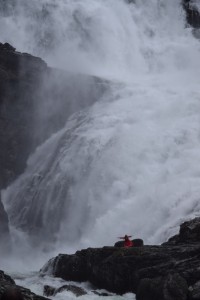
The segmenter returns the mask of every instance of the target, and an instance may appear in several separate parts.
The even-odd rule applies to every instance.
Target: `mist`
[[[40,91],[48,90],[52,84],[59,85],[61,93],[55,95],[49,92],[49,97],[40,97],[35,107],[34,130],[39,147],[29,157],[26,169],[15,182],[2,192],[2,198],[9,218],[12,241],[17,253],[12,254],[15,258],[33,253],[33,267],[40,264],[44,256],[49,257],[60,251],[70,253],[83,247],[113,245],[117,238],[126,233],[144,239],[146,244],[161,243],[177,232],[180,223],[199,214],[200,174],[198,166],[200,141],[199,116],[200,105],[199,78],[200,73],[199,42],[193,35],[190,27],[186,26],[185,14],[182,8],[180,0],[137,0],[130,4],[122,0],[75,0],[55,0],[14,1],[1,1],[0,38],[2,42],[9,42],[20,51],[42,57],[51,67],[60,68],[69,75],[55,76],[48,81],[46,76],[41,82]],[[46,127],[41,127],[45,119],[51,119],[51,115],[55,115],[57,120],[63,119],[58,126],[49,122]]]

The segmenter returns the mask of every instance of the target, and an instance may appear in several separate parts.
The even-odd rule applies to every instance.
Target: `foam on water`
[[[109,292],[105,290],[101,290],[97,289],[88,282],[82,283],[73,282],[69,281],[67,282],[61,279],[48,276],[38,276],[38,274],[33,272],[31,274],[30,272],[25,274],[23,273],[12,273],[12,275],[15,279],[16,284],[22,286],[29,288],[33,292],[38,295],[43,296],[44,285],[48,285],[55,288],[59,288],[65,285],[72,285],[83,288],[87,293],[86,295],[79,296],[79,300],[98,300],[105,299],[106,296],[100,296],[94,293],[94,291],[98,293],[106,293],[110,295],[106,297],[106,299],[111,300],[134,300],[135,296],[131,293],[128,293],[121,296]],[[59,293],[54,296],[48,296],[49,299],[61,300],[65,299],[66,300],[73,300],[77,299],[77,296],[71,292],[67,291],[62,291],[64,292]]]

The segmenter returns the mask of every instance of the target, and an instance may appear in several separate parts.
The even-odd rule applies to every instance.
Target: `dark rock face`
[[[15,284],[14,280],[9,276],[4,273],[4,272],[0,270],[0,279],[1,285],[5,283],[6,284],[11,284],[11,285]]]
[[[48,285],[45,285],[44,288],[43,292],[44,296],[48,296],[46,297],[50,296],[53,296],[56,289],[56,288],[53,287]]]
[[[196,9],[191,0],[182,0],[183,4],[183,6],[186,12],[186,16],[187,22],[188,24],[195,28],[200,28],[200,12]]]
[[[198,217],[190,221],[184,222],[184,223],[180,225],[180,230],[179,234],[172,237],[165,243],[162,245],[176,245],[183,244],[200,243],[200,218]]]
[[[1,194],[0,196],[0,235],[1,247],[1,251],[7,251],[9,249],[10,243],[9,234],[8,221],[8,217],[4,209],[3,205],[1,201]]]
[[[142,279],[139,285],[137,292],[137,300],[161,300],[159,299],[167,300],[186,300],[188,295],[188,287],[187,283],[180,275],[175,273],[176,274],[170,274],[164,277],[160,277],[151,279],[148,278]]]
[[[33,96],[34,91],[39,83],[39,74],[48,68],[41,59],[33,57],[27,54],[23,54],[16,52],[9,44],[0,44],[0,142],[1,146],[0,151],[0,188],[6,187],[25,167],[27,157],[31,150],[31,146],[28,142],[28,137],[30,129],[33,124],[33,111],[34,107]],[[27,141],[27,146],[25,147],[25,140]]]
[[[24,298],[22,294],[18,288],[10,288],[6,289],[1,298],[1,300],[23,300]]]
[[[192,300],[199,300],[200,298],[200,281],[196,282],[193,286],[190,286],[189,291],[189,299]]]
[[[60,254],[49,262],[42,270],[43,273],[50,272],[56,277],[60,277],[66,280],[81,281],[89,281],[99,288],[104,288],[109,291],[121,294],[128,292],[135,292],[138,300],[183,300],[194,299],[199,294],[200,270],[200,241],[199,237],[200,217],[193,220],[182,224],[180,229],[180,233],[161,246],[149,246],[126,248],[108,247],[93,249],[89,248],[85,250],[78,251],[73,255],[68,255]]]
[[[14,47],[6,43],[4,44],[0,43],[0,146],[0,190],[6,187],[21,174],[25,170],[28,157],[35,149],[55,132],[62,128],[71,114],[92,104],[100,98],[108,90],[108,83],[97,78],[83,75],[75,75],[59,70],[47,67],[46,63],[39,58],[25,53],[16,52]],[[0,237],[3,235],[8,235],[8,219],[0,201]]]
[[[100,98],[106,92],[108,83],[97,78],[81,75],[75,75],[59,70],[47,67],[46,63],[39,58],[26,53],[15,52],[15,48],[7,43],[4,44],[0,43],[0,146],[0,190],[6,187],[21,174],[25,170],[28,157],[35,149],[55,132],[62,128],[71,114],[92,104]],[[0,201],[0,237],[4,234],[8,235],[8,219]]]
[[[15,285],[15,283],[13,279],[9,276],[4,273],[4,272],[0,270],[0,300],[19,300],[23,299],[30,300],[48,300],[48,298],[45,298],[41,296],[36,295],[29,290],[20,286]]]
[[[2,236],[3,237],[4,234],[8,234],[9,231],[8,226],[8,218],[3,206],[2,202],[1,201],[1,195],[0,198],[0,240]]]
[[[46,63],[39,58],[23,53],[16,52],[14,47],[8,44],[0,44],[0,146],[0,189],[7,187],[16,177],[24,171],[28,157],[35,149],[38,145],[42,143],[53,133],[62,128],[71,114],[97,101],[104,93],[107,89],[107,83],[97,78],[81,75],[75,75],[59,70],[47,67]]]

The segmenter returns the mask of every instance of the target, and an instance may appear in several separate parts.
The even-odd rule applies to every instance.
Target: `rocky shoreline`
[[[167,242],[159,246],[147,246],[128,248],[109,247],[97,248],[89,248],[84,250],[78,251],[74,255],[60,254],[49,261],[41,270],[41,274],[50,274],[56,277],[59,277],[65,280],[81,282],[88,281],[98,288],[102,288],[118,294],[123,294],[127,292],[132,292],[136,294],[136,300],[194,300],[200,299],[200,217],[191,221],[186,222],[181,225],[179,234],[173,237]]]
[[[90,248],[79,251],[72,255],[61,254],[47,262],[40,272],[41,276],[48,275],[61,278],[67,281],[72,281],[81,282],[88,281],[96,288],[101,289],[105,289],[109,292],[115,293],[121,295],[128,292],[136,293],[136,300],[200,300],[200,217],[199,217],[184,223],[180,227],[180,232],[161,245],[157,246],[153,245],[135,246],[130,248],[118,247],[118,246],[98,248]],[[41,300],[46,298],[36,295],[29,290],[22,287],[16,286],[14,280],[2,271],[0,271],[0,299],[5,290],[11,287],[17,287],[21,292],[25,299]],[[49,296],[55,295],[64,290],[71,291],[77,296],[86,295],[86,291],[75,285],[67,284],[56,289],[50,286],[44,286],[44,295]],[[102,296],[109,296],[109,293],[103,293]]]

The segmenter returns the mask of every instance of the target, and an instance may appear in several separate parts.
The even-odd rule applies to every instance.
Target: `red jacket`
[[[124,243],[124,247],[132,247],[133,246],[133,242],[132,241],[128,239],[129,240],[125,240]]]

